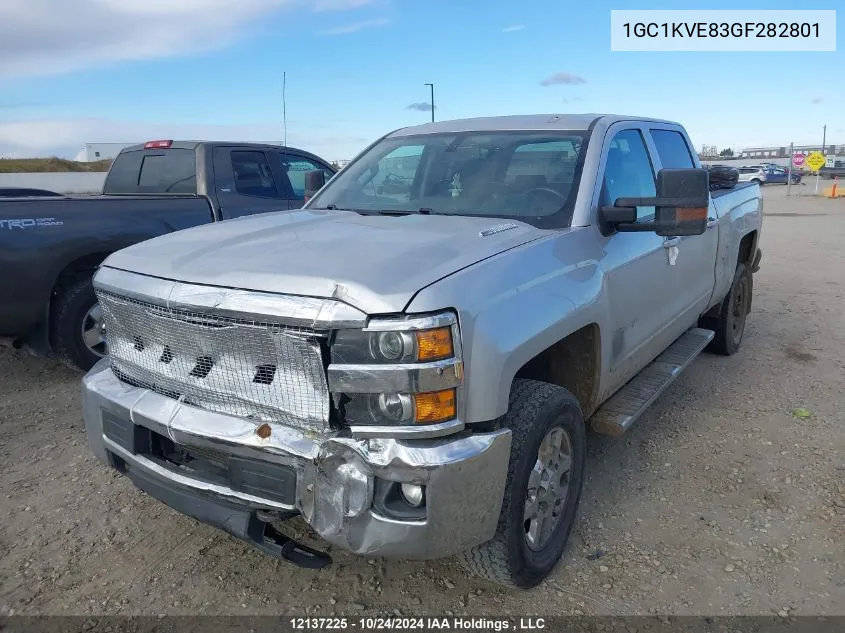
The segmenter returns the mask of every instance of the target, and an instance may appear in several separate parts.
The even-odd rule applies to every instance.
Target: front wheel
[[[101,309],[93,289],[91,277],[85,276],[78,278],[63,288],[53,299],[50,334],[52,350],[64,364],[74,369],[87,371],[107,353],[105,330]]]
[[[519,379],[514,381],[504,425],[512,430],[512,441],[506,488],[496,533],[492,540],[475,547],[463,554],[462,563],[471,572],[505,586],[529,588],[537,585],[552,571],[562,555],[574,523],[583,483],[586,451],[586,436],[584,419],[577,399],[568,391],[558,386],[536,381]]]

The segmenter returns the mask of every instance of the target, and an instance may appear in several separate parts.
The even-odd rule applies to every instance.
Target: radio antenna
[[[282,100],[283,112],[283,144],[286,148],[287,144],[287,136],[286,113],[286,72],[283,72]]]

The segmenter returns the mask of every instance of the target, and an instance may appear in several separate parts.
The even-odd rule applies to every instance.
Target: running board
[[[715,335],[714,331],[692,327],[602,405],[590,419],[593,430],[604,435],[619,436],[628,430],[655,400],[705,348]]]

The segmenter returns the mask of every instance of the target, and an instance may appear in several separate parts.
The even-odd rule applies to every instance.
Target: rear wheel
[[[738,351],[742,343],[748,314],[750,310],[753,288],[753,278],[749,268],[745,263],[740,263],[736,269],[734,279],[729,292],[721,304],[718,316],[715,321],[715,335],[709,346],[709,350],[722,355],[732,355]]]
[[[52,349],[62,362],[73,369],[87,371],[107,353],[105,330],[101,307],[97,301],[89,275],[76,279],[63,288],[53,300],[50,336]]]
[[[586,450],[585,425],[578,401],[570,392],[558,386],[531,380],[515,380],[505,424],[513,433],[506,488],[496,533],[493,539],[464,553],[461,561],[469,571],[502,585],[529,588],[537,585],[552,571],[562,555],[574,523],[582,487]]]

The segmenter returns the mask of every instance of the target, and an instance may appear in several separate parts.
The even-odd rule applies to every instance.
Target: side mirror
[[[633,232],[652,231],[662,236],[702,235],[706,230],[709,202],[709,175],[706,169],[691,168],[689,169],[661,169],[657,177],[657,196],[653,198],[618,198],[613,206],[600,209],[603,221],[619,232]],[[655,221],[646,223],[636,223],[636,208],[642,206],[655,206]]]
[[[318,192],[325,185],[325,172],[321,170],[313,170],[305,173],[305,186],[304,201],[306,202]]]

